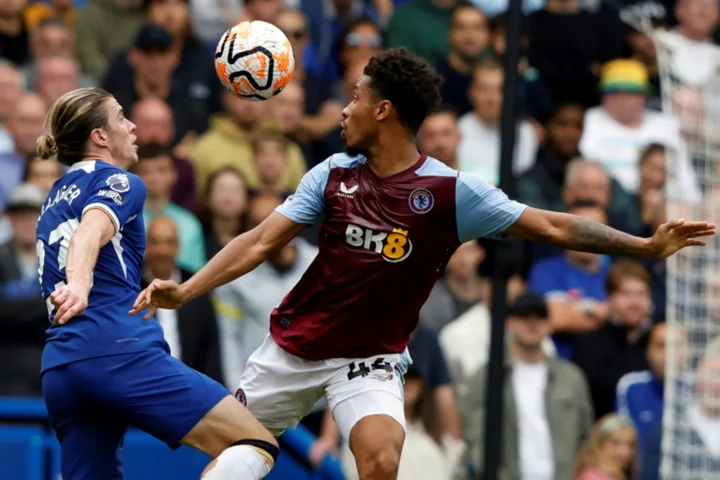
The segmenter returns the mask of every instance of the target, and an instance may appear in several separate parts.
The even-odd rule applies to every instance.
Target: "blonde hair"
[[[622,429],[631,429],[636,436],[637,434],[631,419],[625,416],[612,413],[603,416],[594,426],[587,440],[578,454],[573,476],[573,478],[577,478],[587,467],[595,467],[600,468],[610,475],[619,476],[626,480],[634,480],[637,472],[637,466],[635,460],[628,466],[619,471],[607,471],[608,467],[601,457],[601,451],[604,444],[612,434]]]
[[[82,160],[86,153],[87,142],[91,132],[97,128],[106,127],[108,116],[106,101],[113,97],[107,92],[99,88],[81,88],[66,93],[54,102],[47,114],[45,120],[45,127],[50,133],[37,138],[37,153],[43,160],[57,156],[58,161],[63,164],[69,166]]]

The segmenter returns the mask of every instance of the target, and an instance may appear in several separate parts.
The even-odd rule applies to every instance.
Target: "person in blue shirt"
[[[611,265],[609,257],[591,253],[568,250],[562,255],[545,258],[536,262],[530,271],[528,279],[528,289],[543,296],[549,304],[550,317],[554,332],[553,339],[559,356],[568,360],[572,358],[576,335],[586,331],[594,330],[607,319],[606,294],[606,281]],[[607,218],[604,209],[594,203],[578,203],[569,208],[569,213],[606,224]]]
[[[47,114],[46,124],[51,134],[38,138],[38,154],[46,159],[54,156],[70,170],[54,184],[42,208],[37,227],[37,251],[42,295],[48,307],[50,325],[42,358],[41,372],[44,401],[61,447],[61,469],[64,480],[123,479],[121,448],[126,429],[131,425],[146,431],[174,448],[184,443],[216,458],[206,469],[204,479],[260,479],[269,473],[279,452],[276,441],[268,431],[220,384],[173,358],[157,320],[143,321],[129,314],[141,285],[141,266],[146,243],[142,212],[147,190],[140,179],[126,170],[138,161],[134,124],[125,118],[122,108],[110,94],[100,89],[77,89],[59,98]]]

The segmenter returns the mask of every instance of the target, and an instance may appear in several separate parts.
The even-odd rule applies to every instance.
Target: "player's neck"
[[[402,141],[398,141],[396,136],[394,142],[391,136],[387,141],[380,141],[376,147],[370,150],[367,163],[369,167],[377,177],[382,178],[390,176],[401,172],[413,166],[418,160],[420,155],[417,149],[415,142]]]

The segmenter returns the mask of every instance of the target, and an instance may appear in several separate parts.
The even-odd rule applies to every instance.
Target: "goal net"
[[[720,251],[717,239],[712,239],[706,248],[686,249],[667,260],[667,322],[668,326],[664,415],[663,422],[661,476],[662,480],[697,480],[720,479]],[[691,43],[676,33],[658,30],[653,35],[659,60],[663,111],[678,120],[688,152],[681,153],[689,156],[702,197],[700,202],[686,202],[683,190],[667,196],[667,218],[700,219],[717,222],[720,217],[720,49],[714,46]],[[669,183],[678,173],[678,151],[668,151],[666,164]]]

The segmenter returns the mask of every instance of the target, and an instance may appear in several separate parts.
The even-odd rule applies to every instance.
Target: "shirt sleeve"
[[[459,239],[461,243],[482,237],[500,239],[506,229],[515,223],[525,209],[526,205],[510,200],[504,192],[497,188],[492,186],[480,176],[464,172],[460,172],[457,179],[456,190],[456,220]]]
[[[140,178],[135,175],[108,169],[101,171],[90,185],[90,190],[86,196],[82,211],[82,215],[89,210],[97,208],[103,211],[112,219],[116,232],[120,231],[125,224],[137,215],[141,215],[146,196],[146,187]]]
[[[312,224],[324,213],[325,207],[324,191],[327,184],[330,171],[330,165],[331,157],[323,162],[317,165],[304,175],[295,193],[288,197],[286,201],[281,205],[277,207],[276,211],[294,222],[304,224]]]

